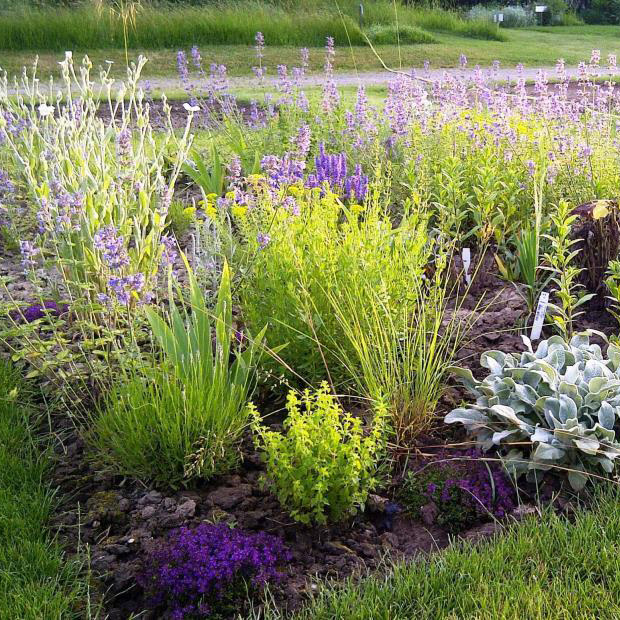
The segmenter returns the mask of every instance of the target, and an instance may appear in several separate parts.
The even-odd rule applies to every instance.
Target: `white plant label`
[[[542,292],[540,296],[529,340],[534,341],[539,339],[541,334],[544,321],[549,300],[549,292]]]
[[[471,276],[469,272],[471,264],[471,251],[469,247],[462,248],[462,258],[464,273],[465,278],[468,285],[471,284]]]

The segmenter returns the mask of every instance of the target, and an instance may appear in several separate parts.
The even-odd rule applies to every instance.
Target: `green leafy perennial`
[[[256,443],[264,449],[267,472],[266,480],[282,504],[290,509],[293,518],[303,523],[317,522],[323,524],[328,520],[337,521],[363,507],[369,493],[377,484],[377,462],[385,446],[387,411],[382,404],[377,405],[372,430],[365,434],[361,419],[344,412],[330,393],[326,382],[320,387],[313,395],[306,389],[301,398],[293,391],[289,392],[287,403],[288,415],[284,423],[286,434],[267,430],[261,425],[259,413],[253,408]]]
[[[481,365],[491,371],[483,381],[477,381],[468,369],[453,369],[477,400],[475,404],[453,410],[444,418],[447,423],[462,422],[484,450],[498,446],[508,468],[515,476],[527,472],[529,478],[534,478],[537,471],[545,471],[555,467],[567,471],[570,484],[576,491],[584,487],[590,473],[611,473],[620,451],[615,429],[620,412],[620,348],[610,343],[608,350],[608,359],[604,358],[599,346],[588,341],[592,331],[574,335],[568,344],[558,335],[541,342],[534,353],[529,339],[523,338],[529,350],[519,355],[493,351],[481,355]]]

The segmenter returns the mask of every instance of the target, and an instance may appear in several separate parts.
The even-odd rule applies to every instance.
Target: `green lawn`
[[[44,479],[49,472],[49,456],[34,439],[28,410],[24,405],[25,393],[17,374],[0,361],[0,620],[57,620],[78,617],[78,611],[85,599],[74,564],[66,562],[60,547],[52,538],[47,526],[53,506],[53,494]]]
[[[513,66],[519,62],[532,66],[553,65],[558,58],[564,58],[568,64],[576,65],[580,60],[588,60],[592,49],[601,49],[604,59],[608,53],[620,53],[620,26],[578,26],[534,29],[515,29],[506,31],[509,38],[507,42],[489,41],[437,33],[438,43],[405,46],[400,49],[403,65],[420,67],[428,59],[434,68],[458,66],[460,53],[466,53],[471,67],[477,63],[488,66],[497,59],[505,66]],[[225,63],[231,76],[251,76],[251,67],[256,64],[253,47],[249,46],[219,45],[201,47],[205,66],[212,62]],[[337,50],[336,69],[343,71],[364,71],[381,70],[381,65],[368,47],[342,47]],[[176,49],[143,52],[150,60],[145,72],[146,77],[174,76],[176,72]],[[299,65],[299,49],[290,47],[272,47],[266,46],[264,63],[274,75],[276,64]],[[114,74],[120,77],[125,71],[124,51],[120,50],[77,50],[73,52],[76,58],[88,53],[96,67],[108,60],[114,61]],[[21,67],[32,62],[34,52],[12,52],[0,51],[0,64],[10,75],[21,72]],[[38,55],[43,76],[52,73],[58,75],[58,63],[63,54],[43,52]],[[381,46],[376,49],[389,66],[397,67],[399,60],[398,46]],[[311,71],[322,71],[324,56],[323,48],[311,48],[310,54]],[[135,58],[141,50],[131,50],[131,56]],[[191,47],[193,41],[187,41],[187,49]]]
[[[620,494],[612,492],[600,499],[593,510],[580,512],[573,524],[550,514],[541,519],[532,518],[496,540],[473,547],[465,545],[438,553],[426,561],[397,566],[389,576],[375,576],[364,579],[358,584],[320,588],[315,602],[295,616],[294,620],[452,620],[610,620],[620,618]],[[280,618],[277,612],[271,612],[266,620]]]

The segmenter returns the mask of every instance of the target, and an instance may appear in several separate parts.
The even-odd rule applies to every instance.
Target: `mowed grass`
[[[364,45],[363,29],[374,26],[399,23],[405,26],[451,32],[466,37],[501,40],[504,36],[495,25],[488,21],[465,19],[455,12],[402,6],[396,11],[391,0],[375,0],[367,4],[363,24],[358,23],[359,2],[344,0],[329,2],[297,2],[285,6],[256,0],[215,1],[202,6],[174,5],[158,5],[145,1],[135,15],[128,31],[124,30],[122,20],[115,18],[91,1],[67,8],[27,9],[4,13],[0,19],[0,48],[10,50],[63,50],[71,47],[94,48],[123,48],[126,34],[130,46],[152,49],[184,45],[189,41],[198,44],[252,44],[257,29],[274,45],[293,45],[316,46],[323,45],[327,36],[333,36],[338,44]]]
[[[35,440],[27,407],[22,404],[27,396],[17,374],[4,363],[0,363],[0,620],[51,620],[78,617],[77,613],[84,600],[84,592],[77,577],[76,565],[65,560],[62,550],[47,528],[53,506],[53,495],[45,480],[49,470],[49,456]]]
[[[494,60],[499,60],[503,66],[514,67],[519,61],[530,67],[554,65],[558,58],[564,58],[568,64],[575,65],[582,60],[589,60],[592,49],[601,49],[604,59],[608,53],[620,53],[620,26],[584,26],[580,27],[558,27],[536,30],[508,30],[509,41],[502,42],[463,38],[453,34],[439,33],[434,35],[438,43],[401,46],[400,51],[397,45],[381,45],[374,48],[389,67],[398,67],[400,58],[404,67],[422,67],[427,59],[433,68],[458,67],[460,53],[466,53],[470,67],[476,64],[489,67]],[[251,76],[251,67],[257,64],[253,47],[248,45],[209,45],[200,47],[205,67],[214,62],[226,64],[230,76]],[[337,48],[335,71],[362,72],[383,70],[381,64],[369,47],[345,45]],[[143,76],[154,78],[174,78],[176,74],[176,47],[156,50],[130,49],[130,58],[136,58],[141,52],[150,59]],[[263,63],[272,77],[278,65],[300,66],[299,48],[292,46],[270,46],[268,38]],[[87,53],[96,67],[104,65],[106,60],[114,61],[112,73],[120,78],[126,74],[124,51],[116,49],[99,50],[77,47],[72,50],[76,59]],[[10,75],[21,74],[22,67],[31,65],[36,52],[0,51],[0,66]],[[40,76],[59,75],[58,61],[65,55],[60,53],[38,51]],[[310,72],[315,73],[322,71],[324,60],[324,48],[312,47],[310,51]],[[188,51],[194,42],[188,36],[183,47]]]
[[[479,546],[463,545],[432,555],[429,560],[397,565],[387,576],[378,574],[358,582],[320,588],[315,602],[294,616],[294,620],[438,620],[613,620],[620,617],[620,495],[614,491],[599,498],[591,510],[579,512],[573,524],[548,512],[542,519],[532,518],[514,527],[506,534]],[[267,615],[267,620],[281,617],[275,611]]]

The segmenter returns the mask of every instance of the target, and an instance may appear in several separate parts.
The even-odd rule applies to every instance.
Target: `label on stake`
[[[467,284],[471,284],[471,276],[469,273],[471,262],[471,251],[469,247],[462,248],[462,259],[465,279]]]
[[[549,300],[549,292],[541,292],[530,336],[530,340],[534,341],[540,338],[548,304]]]

